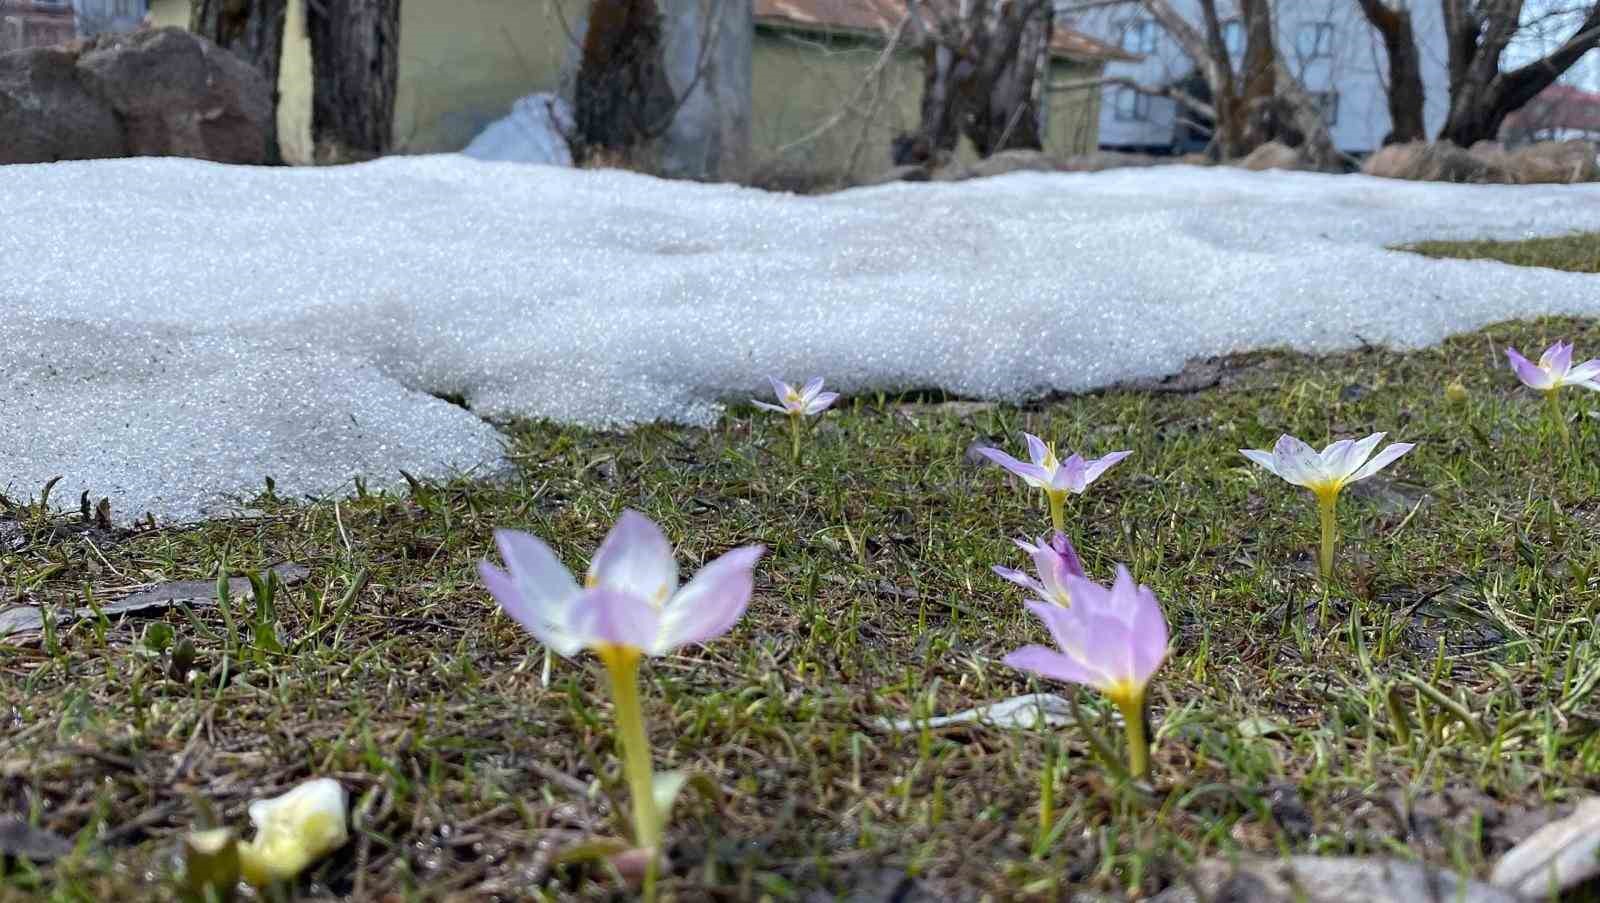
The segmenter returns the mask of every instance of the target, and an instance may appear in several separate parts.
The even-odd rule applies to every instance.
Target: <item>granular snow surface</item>
[[[273,477],[281,495],[346,492],[354,476],[391,486],[402,469],[422,478],[499,469],[501,436],[489,423],[524,417],[594,425],[714,421],[723,405],[764,391],[768,373],[796,381],[817,374],[844,392],[938,387],[963,396],[1011,400],[1176,372],[1187,359],[1276,345],[1323,352],[1363,343],[1416,347],[1499,320],[1547,314],[1600,315],[1600,277],[1475,262],[1437,261],[1383,249],[1392,243],[1434,238],[1511,238],[1600,229],[1600,186],[1436,186],[1366,178],[1173,167],[1068,175],[1025,174],[954,184],[891,185],[810,199],[631,175],[489,162],[442,154],[323,169],[245,168],[166,158],[5,167],[0,183],[0,492],[24,499],[60,474],[55,499],[108,496],[119,519],[182,520],[227,512]]]

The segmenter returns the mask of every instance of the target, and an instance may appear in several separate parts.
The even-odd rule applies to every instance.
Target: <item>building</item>
[[[913,36],[901,32],[901,49],[884,58],[884,50],[906,16],[905,0],[755,0],[753,142],[758,165],[837,179],[865,178],[888,168],[892,139],[919,126],[924,63],[909,47]],[[1081,91],[1050,92],[1045,112],[1045,150],[1062,157],[1096,149],[1099,94]],[[1108,61],[1135,59],[1111,46],[1058,24],[1051,43],[1051,83],[1095,81]]]
[[[127,32],[138,28],[148,11],[146,0],[72,0],[76,18],[77,37],[85,38],[108,32]]]
[[[908,52],[892,54],[886,65],[873,72],[888,37],[904,13],[904,0],[754,0],[755,30],[752,54],[752,142],[755,168],[790,165],[828,174],[873,175],[888,168],[893,136],[916,125],[922,80],[920,59]],[[459,151],[522,96],[546,90],[569,95],[586,3],[581,0],[406,0],[401,7],[401,45],[395,119],[395,144],[402,153]],[[310,162],[310,55],[305,32],[306,0],[291,0],[280,80],[279,130],[284,160]],[[1047,115],[1050,150],[1066,154],[1095,147],[1099,97],[1094,92],[1054,94]],[[1060,27],[1054,39],[1053,77],[1061,81],[1097,77],[1105,60],[1130,58],[1115,48]],[[153,24],[187,26],[190,0],[151,0]]]
[[[1572,85],[1557,83],[1549,86],[1521,109],[1507,117],[1501,136],[1508,144],[1522,144],[1537,141],[1580,139],[1600,142],[1600,92],[1586,91]]]
[[[70,0],[0,0],[0,52],[14,50],[63,44],[72,40],[78,35],[74,8]]]
[[[1274,16],[1278,49],[1307,90],[1321,101],[1334,143],[1342,151],[1360,156],[1379,148],[1392,127],[1386,94],[1387,58],[1382,38],[1364,17],[1358,4],[1344,0],[1276,0]],[[1137,2],[1103,4],[1069,14],[1072,27],[1141,56],[1137,62],[1109,62],[1106,69],[1107,79],[1128,79],[1142,85],[1161,86],[1188,84],[1205,91],[1195,67],[1179,46]],[[1205,129],[1185,121],[1173,100],[1146,95],[1124,85],[1105,85],[1098,133],[1101,147],[1161,153],[1202,149],[1208,137]],[[1428,134],[1436,134],[1448,112],[1447,52],[1440,3],[1411,3],[1425,90],[1424,120]],[[1245,50],[1245,34],[1234,0],[1218,0],[1224,16],[1224,38],[1237,67]],[[1198,25],[1202,21],[1197,0],[1174,0],[1172,5]]]

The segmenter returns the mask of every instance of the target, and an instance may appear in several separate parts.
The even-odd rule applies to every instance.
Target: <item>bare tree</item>
[[[313,75],[312,110],[312,139],[318,161],[333,162],[367,159],[387,153],[392,145],[400,43],[400,0],[322,0],[308,3],[308,26]]]
[[[1392,126],[1384,144],[1426,140],[1424,116],[1425,93],[1420,58],[1410,8],[1403,3],[1396,7],[1383,0],[1356,0],[1367,20],[1379,33],[1383,39],[1388,62],[1388,80],[1386,88]]]
[[[655,0],[593,0],[582,40],[582,53],[576,81],[575,116],[579,156],[584,157],[600,154],[627,158],[660,134],[668,122],[677,101],[666,74],[663,52],[662,18]]]
[[[1524,24],[1524,0],[1442,0],[1447,40],[1451,109],[1439,137],[1462,146],[1497,137],[1507,115],[1523,106],[1556,80],[1589,51],[1600,46],[1600,2],[1584,3],[1583,18],[1569,38],[1550,52],[1522,66],[1505,70],[1501,58]]]
[[[1054,4],[1049,0],[970,0],[957,4],[941,0],[909,0],[908,9],[915,22],[926,71],[918,134],[900,143],[921,148],[910,156],[953,151],[963,134],[968,137],[981,157],[1012,148],[1042,149],[1045,130],[1045,97],[1054,24]]]

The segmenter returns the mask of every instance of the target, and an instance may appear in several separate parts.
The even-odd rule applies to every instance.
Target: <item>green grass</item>
[[[738,544],[766,543],[750,614],[722,641],[646,664],[644,696],[658,767],[693,768],[713,778],[721,798],[681,803],[670,831],[673,863],[662,889],[679,900],[791,899],[914,879],[937,899],[1055,897],[1066,887],[1152,892],[1176,882],[1201,857],[1289,853],[1406,856],[1482,877],[1519,817],[1600,789],[1600,640],[1594,623],[1600,607],[1600,430],[1593,395],[1570,393],[1571,447],[1506,368],[1501,347],[1536,350],[1560,336],[1600,349],[1600,326],[1553,321],[1498,326],[1424,351],[1246,355],[1224,361],[1220,384],[1193,394],[1112,391],[1021,408],[859,397],[823,419],[795,467],[783,418],[734,409],[712,430],[652,427],[620,435],[528,423],[511,431],[514,477],[308,505],[264,495],[250,518],[108,536],[14,509],[24,544],[0,557],[0,586],[61,609],[108,589],[300,562],[311,577],[278,593],[271,613],[237,601],[226,621],[215,607],[74,625],[0,646],[0,809],[80,840],[79,852],[47,867],[0,860],[0,898],[122,900],[161,897],[173,843],[206,798],[226,823],[244,828],[246,802],[317,774],[335,775],[353,793],[354,839],[284,896],[425,899],[610,898],[617,888],[599,867],[552,863],[558,849],[593,835],[623,835],[627,824],[603,674],[592,657],[558,661],[548,689],[538,680],[543,655],[492,604],[473,571],[497,525],[533,531],[580,568],[622,508],[638,508],[665,525],[686,570]],[[1010,537],[1044,532],[1049,518],[1036,497],[965,454],[979,438],[1017,449],[1024,429],[1090,453],[1135,450],[1069,510],[1069,529],[1097,579],[1124,561],[1165,603],[1173,652],[1153,687],[1154,770],[1148,787],[1117,781],[1073,730],[883,733],[875,719],[954,711],[1042,687],[998,662],[1008,650],[1046,637],[990,564],[1024,564]],[[1419,447],[1342,504],[1338,586],[1321,625],[1311,498],[1239,457],[1288,431],[1316,443],[1377,430]],[[176,673],[157,642],[161,624],[194,645],[194,661]],[[1056,821],[1037,844],[1041,770],[1053,762]],[[1412,679],[1456,700],[1442,706]]]
[[[1600,273],[1600,233],[1576,233],[1568,236],[1511,241],[1432,241],[1403,246],[1405,250],[1436,258],[1448,258],[1493,260],[1515,265],[1548,268],[1583,273]]]

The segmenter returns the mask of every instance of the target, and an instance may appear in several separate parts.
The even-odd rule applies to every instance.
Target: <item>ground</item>
[[[645,708],[658,763],[709,775],[718,791],[680,805],[670,831],[672,867],[663,890],[679,899],[804,899],[818,890],[878,899],[1060,898],[1068,887],[1116,894],[1160,891],[1202,857],[1292,852],[1413,857],[1480,878],[1498,853],[1578,796],[1600,791],[1600,541],[1600,395],[1568,391],[1565,433],[1504,365],[1506,344],[1533,355],[1557,337],[1600,351],[1595,322],[1506,323],[1417,352],[1372,349],[1324,357],[1262,352],[1194,365],[1186,378],[1015,408],[927,397],[857,397],[823,418],[793,464],[782,418],[737,408],[712,430],[652,427],[621,435],[526,423],[511,431],[515,477],[310,504],[263,494],[245,518],[121,533],[14,500],[0,522],[0,585],[11,598],[66,611],[136,585],[241,574],[288,562],[307,569],[264,604],[188,605],[116,620],[93,617],[0,641],[0,810],[80,842],[50,866],[0,858],[0,899],[125,900],[163,897],[175,839],[206,799],[222,822],[243,828],[245,803],[313,775],[333,775],[353,793],[353,841],[281,895],[289,899],[536,899],[617,897],[617,885],[599,866],[556,863],[566,845],[627,830],[603,676],[591,656],[557,661],[545,687],[540,650],[492,604],[475,573],[497,526],[533,531],[579,568],[622,509],[636,507],[664,525],[686,570],[740,543],[766,543],[750,613],[725,639],[646,664]],[[1045,634],[990,565],[1024,566],[1010,537],[1043,533],[1049,519],[1034,496],[971,453],[976,441],[1018,449],[1024,429],[1096,455],[1123,447],[1135,453],[1072,504],[1068,529],[1097,579],[1122,561],[1160,597],[1173,630],[1172,653],[1153,687],[1154,771],[1147,785],[1116,778],[1074,728],[885,732],[877,719],[948,713],[1036,689],[1069,694],[1000,665],[1002,655]],[[1316,524],[1310,497],[1240,458],[1286,431],[1317,443],[1377,430],[1418,448],[1344,501],[1337,587],[1324,598],[1314,571]],[[1040,830],[1041,773],[1053,762],[1053,819]]]

